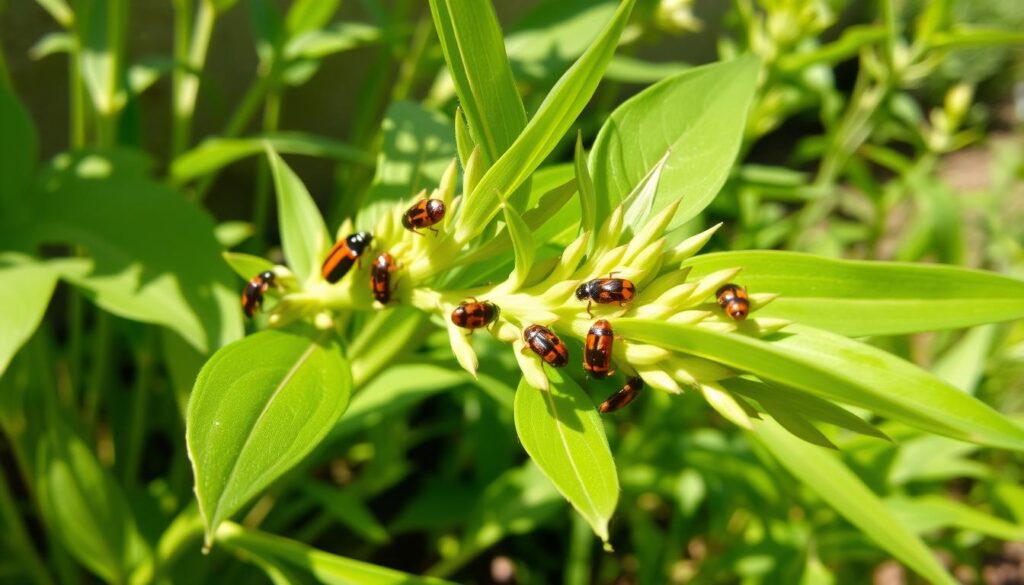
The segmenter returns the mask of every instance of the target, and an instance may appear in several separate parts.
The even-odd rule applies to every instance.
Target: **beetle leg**
[[[588,300],[588,304],[587,309],[588,314],[592,319],[593,317],[593,316],[591,308],[592,304],[592,300]]]
[[[435,233],[435,238],[438,237],[439,233],[440,232],[436,229],[432,227],[428,227],[429,230]]]

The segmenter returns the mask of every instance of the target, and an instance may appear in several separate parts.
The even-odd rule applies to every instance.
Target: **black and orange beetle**
[[[634,376],[627,379],[626,383],[623,387],[599,405],[599,410],[602,414],[616,411],[624,407],[633,401],[644,387],[643,379]]]
[[[444,202],[439,199],[424,199],[416,203],[405,212],[402,218],[402,225],[407,229],[421,235],[417,230],[426,228],[438,234],[438,231],[432,227],[444,218],[446,210]]]
[[[268,288],[275,285],[275,274],[268,270],[261,273],[254,277],[248,282],[243,291],[241,299],[241,304],[244,312],[247,317],[252,318],[262,305],[265,293]]]
[[[591,306],[592,302],[603,304],[618,303],[622,306],[633,300],[636,294],[636,287],[630,280],[609,277],[593,279],[579,285],[575,292],[576,298],[580,300],[588,299],[587,311],[592,317]]]
[[[390,301],[393,290],[391,286],[391,272],[397,270],[393,257],[388,252],[382,252],[376,259],[372,265],[370,271],[370,289],[375,299],[382,304],[386,304]]]
[[[614,336],[611,324],[606,320],[602,319],[595,322],[587,334],[584,351],[584,369],[589,372],[594,378],[601,379],[615,373],[610,368]]]
[[[472,298],[472,301],[462,301],[452,312],[450,318],[453,324],[460,327],[472,330],[484,327],[491,323],[498,317],[500,310],[496,305],[488,301],[478,301]]]
[[[523,338],[527,346],[535,353],[541,357],[543,361],[554,367],[563,367],[568,363],[569,357],[567,348],[554,332],[547,328],[539,325],[530,325],[523,331]]]
[[[737,285],[729,283],[722,286],[716,292],[717,303],[722,307],[726,314],[735,320],[740,321],[746,319],[749,312],[749,299],[746,289]]]
[[[322,266],[322,277],[331,284],[338,282],[352,267],[372,241],[373,237],[369,232],[360,232],[350,235],[338,241],[330,251]]]

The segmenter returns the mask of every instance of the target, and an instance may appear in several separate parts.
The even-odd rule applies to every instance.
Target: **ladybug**
[[[424,199],[416,203],[405,212],[402,218],[402,225],[407,229],[421,235],[417,230],[426,228],[438,234],[438,231],[432,227],[444,218],[446,210],[444,202],[439,199]]]
[[[372,241],[373,237],[369,232],[358,232],[338,241],[330,251],[322,266],[322,277],[331,284],[338,282],[352,267]]]
[[[460,327],[472,330],[484,327],[491,323],[498,317],[500,310],[496,305],[488,301],[480,302],[473,298],[472,302],[468,301],[463,301],[452,312],[450,318],[453,324]]]
[[[587,311],[592,317],[591,306],[593,302],[601,304],[617,303],[621,306],[633,300],[636,294],[636,287],[630,280],[614,278],[607,278],[593,279],[579,285],[575,292],[576,298],[580,300],[588,299]]]
[[[584,369],[589,372],[594,378],[601,379],[615,372],[610,369],[613,343],[614,338],[612,327],[607,320],[602,319],[595,322],[587,334],[584,351]]]
[[[564,343],[548,328],[538,325],[530,325],[523,331],[523,338],[526,344],[532,351],[540,356],[545,362],[554,367],[564,367],[568,362],[569,358],[568,351]]]
[[[241,299],[242,308],[247,317],[252,318],[262,305],[265,293],[268,288],[275,285],[275,274],[269,270],[263,272],[252,278],[244,288]]]
[[[626,383],[623,387],[599,405],[599,410],[602,414],[616,411],[624,407],[633,401],[644,387],[644,381],[639,377],[634,376],[627,379]]]
[[[722,286],[716,292],[717,303],[722,307],[726,314],[735,320],[740,321],[746,319],[749,312],[749,299],[746,289],[737,285],[729,283]]]
[[[370,269],[370,289],[375,299],[382,304],[386,304],[390,301],[392,292],[391,283],[391,272],[397,270],[393,257],[388,252],[382,252],[373,263]]]

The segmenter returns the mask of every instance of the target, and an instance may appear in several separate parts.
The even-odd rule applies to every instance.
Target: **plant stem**
[[[565,572],[564,585],[585,585],[591,582],[591,564],[593,551],[594,537],[592,530],[584,518],[578,514],[571,513],[571,531],[568,555]]]
[[[94,433],[101,394],[108,375],[112,345],[112,327],[111,316],[104,311],[97,311],[93,345],[94,351],[91,363],[91,371],[88,385],[85,390],[83,423],[90,433]]]
[[[145,437],[149,393],[155,376],[156,335],[154,327],[148,327],[142,345],[136,354],[136,363],[135,384],[132,395],[131,413],[129,418],[123,469],[123,483],[127,488],[135,485]]]
[[[189,35],[188,26],[188,7],[187,0],[181,0],[175,4],[175,56],[179,61],[179,67],[175,69],[182,73],[175,76],[175,87],[172,135],[172,156],[177,156],[189,148],[191,129],[201,77],[196,72],[203,69],[217,16],[212,0],[200,0],[196,14],[194,27]],[[188,43],[187,55],[185,47]],[[181,72],[181,67],[187,68]]]
[[[7,476],[2,468],[0,468],[0,515],[4,520],[8,542],[33,582],[42,585],[53,585],[54,582],[31,540],[22,520],[15,502],[8,486]]]
[[[159,582],[164,572],[175,563],[180,556],[187,551],[190,546],[196,545],[201,541],[203,534],[203,525],[202,520],[194,503],[183,509],[162,534],[152,557],[137,567],[132,573],[127,581],[131,585],[142,585]]]
[[[265,246],[266,229],[269,211],[270,177],[269,166],[266,161],[261,160],[259,167],[253,213],[254,235],[254,246],[261,251]],[[281,100],[281,89],[276,86],[266,95],[263,125],[264,132],[272,132],[277,130],[280,116]]]

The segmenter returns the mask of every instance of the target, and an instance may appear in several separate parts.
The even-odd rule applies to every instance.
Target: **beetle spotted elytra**
[[[602,414],[616,411],[624,407],[633,401],[644,387],[644,381],[639,377],[629,377],[623,387],[599,405],[599,410]]]
[[[601,319],[594,323],[587,334],[584,349],[584,369],[597,379],[602,379],[614,373],[611,369],[611,360],[614,337],[612,327],[607,320]]]
[[[723,309],[725,313],[735,320],[740,321],[747,318],[749,311],[749,298],[746,289],[735,284],[729,283],[719,288],[715,294],[717,302]]]
[[[391,273],[398,269],[392,256],[388,252],[383,252],[374,260],[370,270],[370,288],[375,300],[385,305],[390,301],[393,290],[391,283]]]
[[[404,213],[402,217],[402,223],[403,227],[420,235],[423,235],[417,230],[426,228],[438,234],[438,231],[431,227],[443,220],[446,210],[444,202],[439,199],[425,199],[417,202]]]
[[[251,279],[244,288],[241,299],[241,304],[244,312],[247,317],[252,318],[261,307],[264,299],[264,295],[268,288],[275,285],[275,274],[271,271],[264,271]]]
[[[374,237],[368,232],[360,232],[350,235],[338,241],[332,248],[322,266],[322,276],[329,283],[333,284],[337,282],[348,272],[370,244]]]
[[[493,322],[500,315],[500,309],[494,303],[487,301],[479,301],[473,299],[470,301],[462,301],[452,312],[450,316],[452,323],[459,327],[472,330],[484,327]]]
[[[587,313],[592,316],[591,307],[592,302],[603,304],[618,303],[621,307],[634,299],[636,294],[636,288],[633,282],[626,279],[614,278],[613,277],[593,279],[579,285],[574,293],[578,300],[588,300]]]
[[[563,367],[568,363],[569,359],[568,351],[564,343],[548,328],[538,325],[530,325],[523,331],[523,340],[532,351],[541,357],[543,361],[554,367]]]

